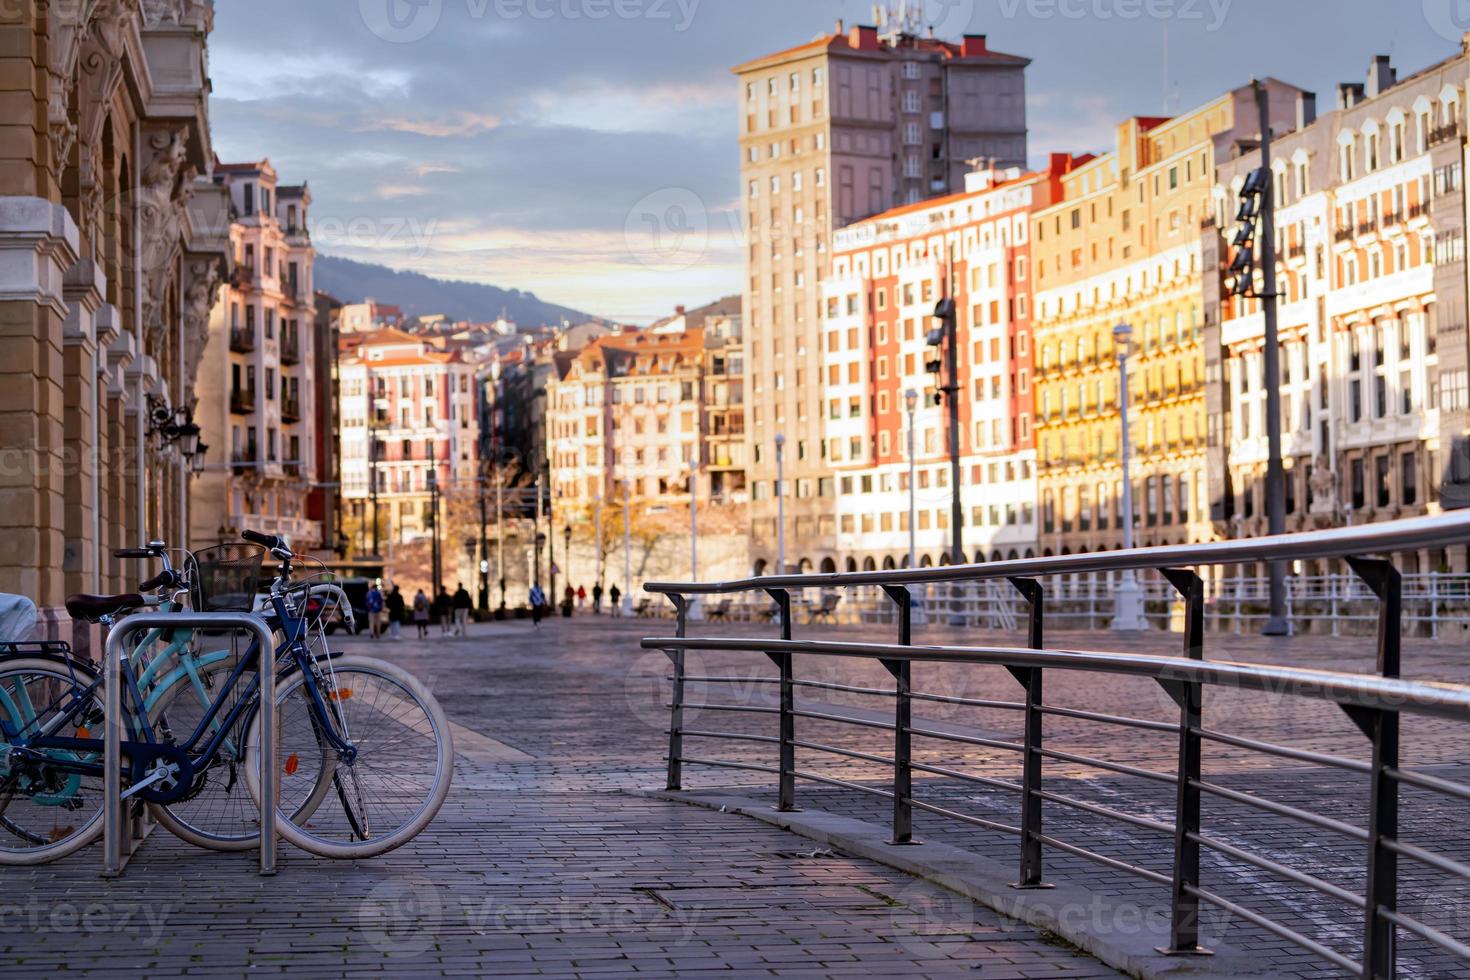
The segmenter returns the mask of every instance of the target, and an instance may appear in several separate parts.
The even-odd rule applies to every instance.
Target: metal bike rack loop
[[[121,711],[122,676],[121,665],[128,654],[124,641],[133,635],[146,630],[180,628],[197,630],[244,631],[253,635],[260,651],[259,684],[262,773],[260,780],[260,875],[276,874],[276,785],[274,774],[275,739],[275,650],[273,633],[261,617],[244,613],[182,613],[153,613],[130,616],[110,630],[106,643],[103,668],[105,709],[104,752],[104,877],[118,877],[135,849],[126,809],[130,804],[122,798],[121,775],[122,743],[125,739]]]

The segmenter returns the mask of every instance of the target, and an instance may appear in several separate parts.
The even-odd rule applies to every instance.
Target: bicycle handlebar
[[[241,532],[242,538],[249,542],[260,545],[273,552],[282,551],[290,553],[290,549],[284,540],[279,536],[266,534],[247,529]]]
[[[143,592],[150,592],[163,587],[177,585],[177,574],[171,570],[166,569],[155,576],[139,584],[139,590]]]

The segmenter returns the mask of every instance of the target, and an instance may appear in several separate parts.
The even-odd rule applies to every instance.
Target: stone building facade
[[[1136,117],[1119,124],[1116,149],[1072,171],[1063,180],[1063,200],[1033,216],[1031,246],[1035,264],[1037,447],[1041,554],[1065,554],[1118,548],[1122,540],[1119,379],[1113,328],[1126,322],[1134,331],[1130,371],[1134,520],[1140,546],[1212,540],[1215,532],[1207,483],[1206,347],[1201,226],[1214,223],[1211,201],[1216,163],[1231,156],[1234,143],[1258,131],[1253,90],[1246,85],[1174,118]],[[1269,79],[1272,116],[1285,130],[1294,116],[1298,89]]]
[[[195,0],[82,0],[66,3],[0,6],[0,338],[0,442],[8,461],[0,470],[0,590],[30,596],[42,611],[42,631],[94,650],[96,633],[70,624],[61,605],[67,593],[131,589],[144,569],[112,557],[113,550],[155,538],[184,544],[191,463],[165,429],[193,403],[193,381],[204,346],[214,294],[229,272],[227,203],[208,178],[213,159],[207,115],[207,38],[212,26],[212,4]]]
[[[952,489],[948,447],[949,409],[935,397],[944,380],[929,370],[940,351],[928,342],[938,298],[953,298],[957,312],[957,364],[963,389],[959,410],[964,558],[977,561],[1034,556],[1036,546],[1032,294],[1030,216],[1059,197],[1063,175],[1086,161],[1055,153],[1044,172],[982,169],[970,174],[965,193],[889,211],[841,230],[835,235],[832,274],[823,282],[827,456],[837,474],[838,558],[816,566],[829,571],[905,567],[910,563],[910,466],[907,392],[914,392],[914,561],[925,567],[950,561]]]
[[[1278,131],[1273,141],[1272,187],[1276,208],[1283,449],[1288,531],[1422,515],[1470,503],[1469,487],[1456,485],[1454,456],[1468,425],[1467,374],[1464,158],[1465,110],[1470,63],[1464,51],[1401,81],[1385,56],[1373,58],[1365,82],[1339,85],[1336,108],[1318,118],[1306,109],[1291,132]],[[1235,537],[1265,534],[1267,440],[1262,360],[1264,325],[1260,300],[1235,298],[1218,287],[1206,313],[1222,333],[1209,368],[1221,378],[1220,451],[1216,467],[1222,533]],[[1220,166],[1214,196],[1223,231],[1232,231],[1241,187],[1261,159],[1253,146]],[[1464,548],[1403,556],[1405,571],[1466,571]],[[1216,249],[1228,261],[1234,252],[1223,239]]]
[[[818,561],[836,557],[836,484],[824,452],[824,360],[820,302],[833,233],[844,226],[895,207],[961,191],[972,159],[987,157],[1001,167],[1026,164],[1025,58],[995,51],[980,34],[952,42],[921,35],[922,27],[893,21],[874,26],[838,27],[812,42],[739,65],[741,187],[748,254],[743,298],[747,408],[746,424],[754,547],[774,555],[777,538],[775,496],[776,436],[784,437],[783,473],[790,489],[785,509],[787,556],[806,554]]]
[[[308,515],[309,496],[318,479],[319,441],[332,439],[332,432],[321,428],[315,297],[312,280],[314,252],[306,226],[311,194],[305,185],[281,185],[269,161],[217,165],[214,178],[228,192],[231,210],[230,244],[235,269],[212,312],[208,345],[198,380],[198,418],[208,430],[218,433],[195,485],[197,499],[191,515],[191,540],[197,545],[237,538],[244,528],[285,536],[301,554],[336,545],[325,540],[322,521]]]

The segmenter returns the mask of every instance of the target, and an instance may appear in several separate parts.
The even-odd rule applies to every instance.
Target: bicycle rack
[[[104,692],[106,719],[104,735],[104,877],[118,877],[143,839],[129,818],[130,802],[122,799],[121,774],[121,744],[123,737],[121,710],[122,673],[121,664],[128,654],[124,641],[137,633],[155,629],[183,628],[199,630],[247,631],[256,638],[260,652],[261,759],[274,770],[276,732],[275,717],[274,637],[265,622],[255,615],[240,613],[180,613],[146,613],[126,618],[109,632],[104,653]],[[260,875],[274,875],[276,862],[276,781],[263,775],[260,781]]]

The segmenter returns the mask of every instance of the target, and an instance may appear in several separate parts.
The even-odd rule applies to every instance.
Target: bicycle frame
[[[150,703],[143,695],[140,679],[134,668],[133,658],[162,632],[154,629],[121,665],[126,691],[133,710],[125,710],[129,740],[124,742],[124,753],[133,758],[133,769],[148,768],[166,753],[184,752],[197,768],[212,763],[235,726],[254,703],[260,684],[259,671],[202,747],[200,742],[219,716],[225,702],[246,671],[260,662],[259,640],[253,640],[231,672],[193,732],[183,743],[165,747],[157,741],[147,715]],[[0,717],[0,732],[14,750],[37,752],[48,750],[99,756],[103,745],[100,739],[66,737],[50,734],[72,724],[104,685],[100,676],[80,692],[74,686],[65,696],[71,700],[38,735],[26,736],[26,730],[58,705],[54,702],[37,714],[23,685],[17,686],[18,696],[26,703],[18,705],[0,689],[0,706],[9,710],[12,717],[30,719],[21,729]],[[274,594],[270,601],[286,637],[274,651],[274,664],[289,656],[289,668],[302,672],[317,731],[340,756],[348,760],[356,753],[352,745],[341,737],[312,670],[313,662],[306,642],[307,620],[294,616],[284,596]],[[47,756],[44,763],[62,772],[101,776],[101,764]],[[186,660],[169,678],[187,671],[201,692],[203,688],[195,667]],[[222,653],[208,662],[217,662],[230,656]],[[166,683],[154,692],[160,694],[170,686]],[[176,637],[170,648],[182,642]]]

